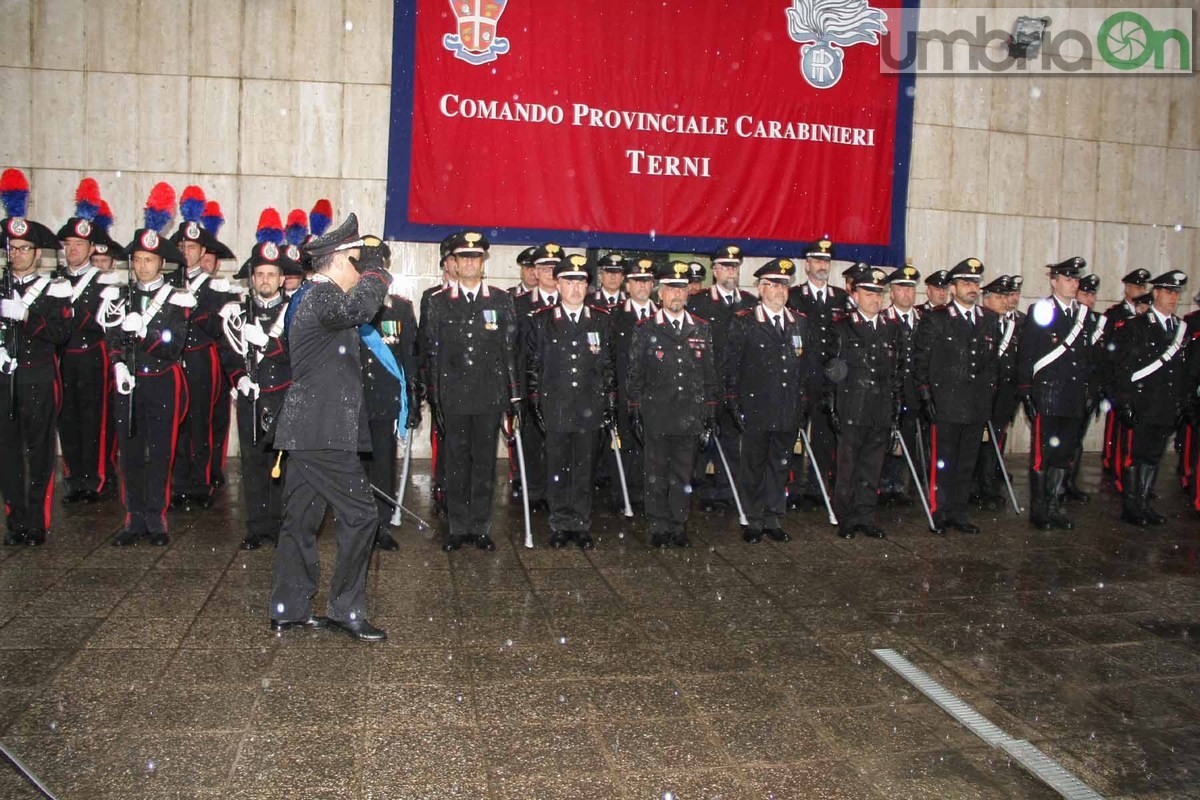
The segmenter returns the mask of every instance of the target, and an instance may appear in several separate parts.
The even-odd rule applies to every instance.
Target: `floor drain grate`
[[[1027,741],[1014,739],[893,649],[883,648],[870,651],[878,658],[961,724],[993,747],[1002,749],[1029,771],[1068,800],[1103,800],[1102,796],[1054,760]]]

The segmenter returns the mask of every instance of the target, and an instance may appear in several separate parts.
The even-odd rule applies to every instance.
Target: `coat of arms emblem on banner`
[[[867,0],[793,0],[793,7],[786,9],[789,34],[792,40],[801,44],[800,69],[806,81],[816,89],[826,89],[836,85],[843,73],[843,48],[860,43],[879,45],[879,35],[886,33],[885,23],[887,16],[884,11],[870,7]]]
[[[474,65],[486,64],[509,51],[509,39],[496,36],[496,26],[509,0],[449,0],[456,18],[457,33],[444,35],[443,46],[458,58]]]

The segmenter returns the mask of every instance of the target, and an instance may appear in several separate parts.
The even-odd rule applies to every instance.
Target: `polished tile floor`
[[[659,800],[702,798],[1052,798],[1058,795],[969,733],[871,656],[870,647],[893,647],[1013,736],[1029,739],[1106,797],[1200,798],[1200,521],[1170,485],[1164,469],[1159,507],[1171,517],[1168,526],[1143,532],[1116,523],[1117,500],[1105,493],[1077,511],[1075,532],[1037,533],[1011,514],[975,514],[983,535],[936,538],[926,533],[918,510],[880,513],[890,539],[840,541],[818,511],[789,515],[792,543],[742,544],[733,514],[694,514],[691,550],[652,551],[643,525],[602,513],[595,551],[520,548],[520,506],[497,504],[507,535],[493,554],[468,549],[446,556],[431,533],[404,525],[400,552],[374,554],[368,579],[373,621],[389,629],[389,642],[368,647],[331,632],[269,634],[265,612],[273,551],[240,552],[241,513],[233,481],[211,511],[174,516],[171,547],[118,550],[107,545],[121,518],[116,504],[59,511],[50,543],[42,549],[4,548],[0,555],[0,740],[65,800],[123,798],[441,798]],[[41,796],[12,770],[0,764],[0,799]],[[429,514],[427,481],[410,494],[417,513]],[[321,554],[328,570],[332,537],[325,536]],[[544,544],[544,514],[534,520]]]

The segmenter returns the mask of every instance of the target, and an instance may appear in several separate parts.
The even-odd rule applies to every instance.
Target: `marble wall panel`
[[[31,51],[32,10],[29,0],[0,0],[0,18],[6,22],[0,26],[0,66],[9,67],[28,67],[32,64]]]
[[[25,172],[30,184],[29,217],[54,230],[58,229],[74,212],[74,194],[79,182],[83,177],[82,173],[72,170],[36,168]],[[54,262],[53,254],[47,252],[43,254],[49,265]]]
[[[1167,148],[1135,145],[1131,170],[1131,188],[1128,219],[1133,222],[1144,224],[1160,224],[1174,220],[1174,216],[1166,211],[1166,188]]]
[[[241,45],[241,75],[246,78],[279,79],[289,79],[295,45],[293,34],[294,0],[255,0],[250,3],[243,3],[243,33]]]
[[[1123,222],[1129,220],[1131,211],[1130,205],[1133,183],[1133,159],[1134,149],[1132,145],[1101,142],[1099,146],[1097,177],[1096,208],[1095,213],[1096,219],[1111,222]]]
[[[188,137],[189,80],[186,76],[168,75],[144,75],[138,79],[138,170],[186,172],[189,164]]]
[[[240,0],[191,0],[189,44],[189,72],[194,76],[238,77],[242,74],[241,67],[243,32],[243,9],[247,6],[256,6],[257,2],[248,4]],[[251,39],[257,39],[259,31],[251,29],[247,32]]]
[[[237,79],[195,77],[190,80],[190,96],[187,114],[190,171],[198,173],[235,173],[239,164],[237,147],[240,118],[240,83]]]
[[[1059,212],[1062,217],[1073,219],[1091,219],[1095,214],[1097,199],[1097,187],[1099,146],[1096,142],[1073,139],[1063,139],[1063,164],[1059,189]]]
[[[291,123],[295,126],[295,138],[291,153],[290,174],[299,176],[336,177],[341,173],[343,119],[342,114],[343,88],[341,84],[314,82],[296,83]]]
[[[1139,254],[1131,262],[1130,255],[1130,233],[1128,225],[1116,223],[1099,222],[1095,224],[1094,257],[1090,264],[1092,271],[1100,275],[1103,285],[1113,285],[1119,282],[1120,278],[1135,267],[1144,266],[1150,269],[1144,254]]]
[[[1059,215],[1063,177],[1063,140],[1057,137],[1037,136],[1027,136],[1026,142],[1025,195],[1024,204],[1021,213],[1041,217],[1055,217]]]
[[[87,69],[92,71],[121,72],[137,71],[136,59],[143,54],[135,44],[135,40],[131,32],[137,32],[139,0],[109,0],[104,3],[103,13],[91,13],[85,17],[86,55]]]
[[[988,210],[995,213],[1019,214],[1025,201],[1026,155],[1026,137],[1020,134],[991,132],[989,136],[987,194]]]
[[[988,151],[990,134],[986,131],[961,128],[952,129],[950,158],[951,176],[944,201],[944,208],[963,211],[982,211],[988,208]]]
[[[83,96],[85,81],[83,72],[59,70],[33,70],[31,78],[31,89],[34,100],[32,107],[31,146],[32,164],[39,167],[58,168],[77,168],[83,163],[85,122],[84,103],[67,100]]]
[[[242,80],[240,119],[239,166],[241,174],[266,175],[288,175],[291,171],[292,154],[295,144],[298,121],[294,112],[295,87],[292,83],[270,80]]]
[[[387,173],[389,128],[381,124],[372,124],[370,120],[389,119],[390,89],[386,86],[346,84],[343,95],[341,177],[386,179]]]
[[[82,70],[87,67],[87,51],[85,41],[85,21],[90,5],[82,0],[39,0],[33,7],[32,26],[32,66],[47,69]]]
[[[139,165],[138,132],[139,128],[137,103],[139,78],[131,74],[89,72],[86,77],[85,105],[87,124],[87,135],[84,139],[83,167],[88,171],[131,169]],[[130,105],[114,113],[113,98],[127,98]]]
[[[326,0],[296,0],[294,8],[292,61],[289,77],[296,80],[313,81],[341,80],[343,61],[343,40],[345,33],[343,2]]]
[[[32,71],[24,68],[5,68],[0,68],[0,96],[5,98],[4,112],[6,117],[3,133],[0,137],[0,164],[7,166],[23,166],[31,164],[33,160],[31,131],[33,110],[32,97]]]
[[[343,37],[342,79],[349,83],[390,84],[393,25],[393,4],[387,0],[345,0],[344,5],[345,22],[348,29]]]

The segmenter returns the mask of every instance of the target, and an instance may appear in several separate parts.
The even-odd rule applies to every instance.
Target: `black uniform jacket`
[[[381,306],[390,282],[389,274],[377,268],[367,268],[354,288],[347,292],[320,274],[314,277],[309,288],[292,300],[296,305],[288,334],[291,355],[293,379],[279,414],[274,446],[282,450],[331,450],[366,452],[372,448],[362,386],[358,326],[371,320]]]
[[[527,355],[527,391],[531,398],[538,398],[547,432],[575,433],[598,430],[602,425],[605,405],[616,391],[615,363],[616,348],[610,315],[604,308],[584,306],[576,323],[571,323],[565,309],[560,305],[534,313],[527,328],[524,349]]]
[[[64,277],[72,286],[72,299],[73,317],[70,336],[64,347],[64,351],[74,353],[87,351],[96,348],[104,339],[104,330],[99,323],[99,309],[102,301],[101,293],[106,286],[121,286],[127,281],[121,274],[110,272],[101,272],[94,267],[88,266],[77,274],[68,274]]]
[[[417,325],[412,303],[404,297],[391,295],[370,323],[380,332],[384,344],[404,371],[406,382],[410,383],[417,379],[418,369],[417,346]],[[396,420],[400,407],[400,392],[406,390],[376,358],[364,342],[361,351],[363,370],[363,382],[369,418],[373,420]]]
[[[255,321],[268,336],[268,343],[258,350],[257,361],[253,362],[251,372],[247,373],[247,358],[235,351],[227,337],[223,336],[218,345],[222,367],[230,382],[235,387],[241,377],[248,374],[260,387],[260,399],[278,395],[278,402],[282,402],[283,392],[291,385],[292,375],[286,332],[280,322],[286,315],[289,302],[284,296],[280,302],[270,307],[265,307],[256,301],[254,312]],[[246,306],[245,301],[226,305],[225,314],[235,314],[244,317]]]
[[[1132,406],[1140,424],[1174,426],[1187,398],[1188,391],[1185,360],[1189,349],[1186,325],[1175,317],[1176,333],[1169,335],[1152,309],[1145,314],[1119,322],[1115,330],[1113,389],[1118,404]],[[1156,364],[1154,371],[1143,371]]]
[[[189,289],[195,297],[197,305],[191,316],[185,350],[190,351],[200,349],[213,342],[219,341],[222,335],[220,312],[229,301],[238,299],[232,293],[227,279],[215,278],[203,272],[189,280]]]
[[[901,369],[903,374],[903,399],[906,410],[914,410],[918,408],[919,402],[913,372],[913,338],[916,326],[923,313],[919,307],[913,306],[909,311],[909,327],[905,326],[898,310],[893,305],[884,309],[881,313],[889,322],[897,325],[900,329],[902,336]]]
[[[609,302],[603,289],[598,289],[588,295],[587,302],[591,305],[599,307],[609,311],[623,304],[627,297],[626,293],[622,290],[618,290],[616,297],[616,302]]]
[[[990,416],[998,372],[997,350],[999,341],[998,315],[986,309],[974,308],[976,323],[969,323],[959,311],[957,306],[952,302],[924,313],[914,334],[914,374],[918,390],[929,389],[934,400],[939,422],[954,424],[985,424]]]
[[[623,428],[627,419],[628,404],[627,400],[630,353],[634,331],[638,326],[640,313],[631,300],[626,300],[622,305],[615,308],[610,312],[610,326],[614,339],[616,363],[616,376],[618,396],[618,410],[622,417]],[[652,301],[648,301],[648,319],[658,312],[658,306]]]
[[[54,279],[34,273],[20,283],[14,276],[12,287],[17,296],[25,300],[28,306],[27,318],[20,323],[6,319],[0,321],[5,339],[4,343],[10,357],[16,357],[18,362],[16,374],[18,384],[46,380],[54,380],[57,376],[57,349],[68,340],[72,318],[72,311],[70,303],[70,283],[61,279]],[[9,331],[13,332],[15,343],[8,340]],[[5,383],[12,378],[5,376]]]
[[[510,398],[522,396],[516,370],[515,353],[517,326],[512,295],[504,290],[480,283],[473,303],[468,303],[460,285],[430,296],[427,311],[420,328],[420,353],[425,360],[429,394],[447,414],[475,414],[498,413],[508,408]]]
[[[656,315],[640,323],[633,332],[631,345],[626,397],[631,411],[641,410],[647,434],[672,435],[698,435],[702,432],[706,415],[715,414],[718,403],[719,386],[709,323],[685,311],[680,333],[676,331],[661,309]]]
[[[1074,314],[1065,312],[1054,297],[1046,297],[1030,305],[1018,348],[1018,391],[1031,397],[1039,414],[1068,417],[1084,417],[1090,388],[1095,386],[1092,377],[1095,355],[1093,336],[1096,330],[1096,320],[1084,306],[1077,304]],[[1034,374],[1036,364],[1056,351],[1062,354]],[[1071,333],[1080,318],[1083,324],[1072,341]]]
[[[805,283],[798,286],[793,286],[789,291],[788,306],[804,314],[812,331],[818,342],[818,350],[822,359],[827,359],[832,351],[832,337],[831,326],[835,315],[844,313],[849,297],[844,289],[826,284],[825,289],[825,303],[818,303],[812,284]],[[820,381],[820,375],[815,375],[814,380]]]
[[[730,324],[737,313],[747,309],[753,309],[758,303],[757,297],[750,293],[737,290],[735,302],[730,306],[725,303],[721,290],[715,286],[688,299],[688,309],[692,314],[710,322],[714,345],[718,358],[718,369],[722,370],[726,349],[726,342]]]
[[[833,323],[835,358],[844,361],[847,367],[846,377],[831,387],[836,394],[836,409],[842,424],[887,427],[891,421],[894,399],[903,395],[905,332],[902,323],[889,321],[882,313],[877,315],[874,328],[858,310]]]
[[[162,374],[180,362],[186,340],[190,317],[195,308],[195,297],[189,292],[169,285],[162,276],[146,287],[136,283],[131,304],[128,298],[128,290],[113,286],[105,287],[104,294],[111,302],[124,303],[127,312],[131,310],[142,314],[147,325],[147,335],[131,349],[130,335],[119,326],[108,328],[105,335],[113,362],[124,363],[137,377]]]
[[[807,391],[812,372],[820,370],[820,360],[812,350],[812,333],[803,314],[784,307],[782,311],[784,335],[778,333],[769,314],[762,304],[736,313],[729,328],[723,377],[726,401],[740,405],[744,414],[747,431],[795,431],[799,429],[800,413],[808,402]]]

